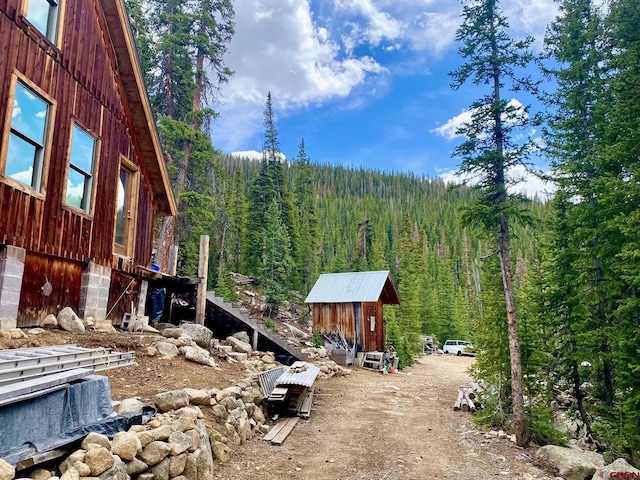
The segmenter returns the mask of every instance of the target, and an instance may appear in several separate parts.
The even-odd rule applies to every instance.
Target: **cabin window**
[[[135,222],[137,210],[136,200],[138,191],[138,171],[133,164],[123,159],[122,158],[120,167],[117,188],[116,214],[115,221],[115,253],[125,256],[131,256],[133,248],[133,242],[135,231]]]
[[[19,81],[16,84],[11,117],[11,123],[7,154],[3,172],[4,176],[12,179],[38,192],[42,191],[46,136],[51,107],[50,103]]]
[[[27,20],[53,43],[55,44],[57,40],[59,5],[59,0],[28,0],[26,16]]]
[[[90,212],[93,187],[93,175],[97,140],[83,129],[74,124],[72,133],[70,157],[65,197],[66,204],[86,212]]]

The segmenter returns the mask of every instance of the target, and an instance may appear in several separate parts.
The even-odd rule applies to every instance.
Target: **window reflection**
[[[40,192],[42,174],[47,121],[50,104],[18,81],[16,87],[12,113],[11,126],[8,145],[8,153],[4,171],[4,175]]]

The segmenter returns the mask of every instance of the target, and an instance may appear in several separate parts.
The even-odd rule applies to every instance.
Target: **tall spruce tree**
[[[530,142],[517,142],[517,137],[529,123],[529,108],[505,98],[509,85],[512,91],[535,88],[532,82],[518,71],[531,63],[533,56],[529,50],[534,39],[515,41],[508,35],[508,23],[497,0],[483,0],[464,5],[461,25],[456,32],[456,39],[460,43],[459,52],[464,61],[463,65],[450,73],[453,79],[452,87],[457,90],[469,80],[475,85],[484,85],[488,92],[471,104],[472,120],[457,131],[467,138],[453,153],[462,159],[460,173],[478,178],[479,202],[467,211],[468,219],[484,226],[494,239],[499,260],[508,329],[511,375],[512,421],[518,446],[527,445],[529,440],[523,397],[519,334],[514,292],[511,251],[511,223],[522,214],[519,203],[521,199],[510,195],[507,189],[509,185],[508,170],[518,165],[526,165],[527,154],[531,147]]]

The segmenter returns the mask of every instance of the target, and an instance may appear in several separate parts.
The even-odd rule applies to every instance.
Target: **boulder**
[[[85,327],[82,321],[73,310],[73,309],[69,307],[64,307],[60,312],[57,317],[57,321],[60,328],[66,331],[74,333],[85,333]]]
[[[169,474],[171,478],[173,478],[183,473],[185,469],[187,460],[187,453],[183,453],[176,456],[172,456],[170,459],[170,463]]]
[[[91,475],[91,469],[86,463],[78,461],[73,464],[73,465],[70,469],[74,469],[78,473],[80,477],[87,477]]]
[[[158,342],[154,344],[154,346],[160,355],[167,358],[173,358],[178,356],[179,354],[178,348],[172,343],[168,342]]]
[[[109,469],[114,465],[115,461],[114,457],[108,449],[102,446],[88,450],[85,456],[84,463],[89,466],[92,476],[97,476],[103,473]]]
[[[44,329],[54,329],[58,328],[58,322],[54,314],[48,314],[40,323],[40,327]]]
[[[251,345],[247,342],[242,341],[232,336],[228,336],[226,340],[228,344],[232,346],[234,350],[238,352],[245,353],[248,355],[252,355],[252,349]]]
[[[211,397],[208,391],[188,388],[184,389],[189,399],[189,403],[192,404],[206,405],[210,405],[210,401]]]
[[[146,471],[148,469],[148,465],[138,458],[135,458],[126,464],[126,471],[129,476],[134,476]]]
[[[189,336],[193,339],[197,345],[204,348],[208,348],[212,338],[213,334],[211,330],[202,325],[196,324],[187,323],[180,326],[183,333]]]
[[[250,338],[247,332],[245,331],[240,331],[233,334],[232,337],[237,339],[245,343],[250,343]]]
[[[214,456],[222,463],[225,463],[229,461],[231,457],[232,451],[229,447],[219,441],[215,441],[210,443],[213,451]]]
[[[154,474],[154,480],[169,480],[170,476],[170,457],[164,459],[159,463],[150,468],[150,472]]]
[[[42,328],[32,328],[28,330],[28,333],[31,335],[41,335],[46,331]]]
[[[80,480],[80,475],[74,468],[70,467],[66,471],[60,478],[60,480]]]
[[[157,394],[153,397],[154,403],[159,411],[165,412],[183,407],[189,405],[189,400],[187,395],[184,390],[175,390]]]
[[[227,397],[240,398],[242,394],[242,389],[238,386],[231,386],[217,392],[216,395],[216,400],[219,404],[223,399]]]
[[[176,339],[181,337],[183,333],[182,329],[178,328],[166,328],[162,331],[162,335],[167,338],[172,338]]]
[[[592,476],[592,480],[598,480],[614,478],[640,478],[640,470],[632,466],[623,459],[619,458],[610,464],[598,469],[596,473]],[[629,475],[625,476],[621,476],[620,473]],[[637,474],[634,476],[631,474]]]
[[[116,410],[119,415],[124,415],[134,413],[141,413],[145,405],[136,398],[129,398],[121,401]]]
[[[131,480],[127,472],[127,466],[122,460],[115,456],[115,462],[113,466],[108,470],[97,477],[101,480]]]
[[[126,460],[133,460],[140,451],[142,451],[142,445],[140,440],[135,432],[119,432],[113,437],[111,452]]]
[[[0,480],[13,480],[15,476],[15,467],[4,460],[0,457]]]
[[[199,347],[185,346],[183,350],[184,355],[187,360],[192,361],[197,363],[214,367],[218,367],[216,363],[210,355],[209,351]]]
[[[590,479],[597,470],[604,466],[604,459],[600,454],[575,448],[570,448],[551,445],[547,445],[538,449],[536,455],[548,462],[557,468],[561,476],[568,480],[585,480]]]
[[[52,477],[52,473],[42,468],[39,468],[35,470],[28,476],[32,480],[48,480]]]
[[[82,449],[88,450],[88,446],[91,444],[96,444],[104,447],[109,450],[111,449],[111,443],[108,437],[105,435],[93,432],[91,432],[84,438],[80,445]]]
[[[148,465],[155,465],[163,461],[171,452],[171,446],[165,442],[159,441],[152,442],[144,448],[139,457]]]
[[[178,431],[179,432],[174,432],[169,436],[168,442],[171,448],[171,454],[175,456],[183,453],[190,449],[193,443],[193,440],[191,436],[182,432]]]

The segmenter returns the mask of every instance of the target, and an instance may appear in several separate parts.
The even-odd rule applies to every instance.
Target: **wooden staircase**
[[[375,370],[379,370],[383,367],[384,353],[382,352],[373,351],[369,352],[365,352],[362,362],[362,368],[365,368]]]

